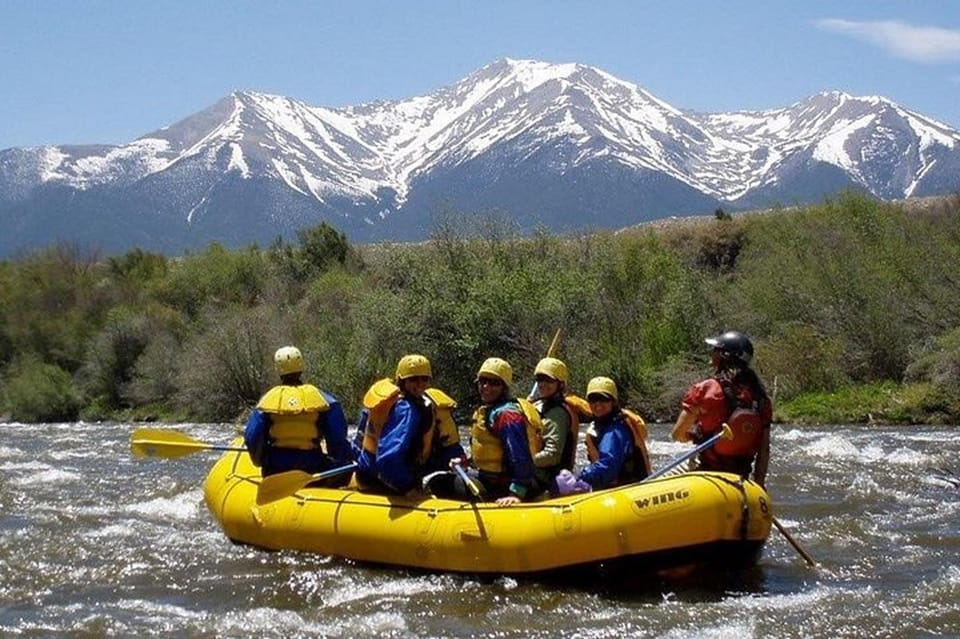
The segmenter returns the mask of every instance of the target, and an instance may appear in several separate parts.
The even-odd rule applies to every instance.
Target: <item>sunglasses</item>
[[[591,395],[587,397],[588,403],[597,403],[612,402],[613,398],[609,396],[603,395]]]
[[[479,378],[477,381],[477,385],[480,386],[486,385],[495,387],[499,387],[503,386],[503,382],[501,380],[492,378]]]
[[[557,380],[548,376],[544,375],[537,375],[534,380],[539,383],[556,382]]]
[[[429,382],[431,377],[424,375],[419,375],[417,376],[411,376],[403,379],[406,381],[421,382]]]

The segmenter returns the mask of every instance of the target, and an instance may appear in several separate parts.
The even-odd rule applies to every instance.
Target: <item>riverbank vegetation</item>
[[[571,367],[572,387],[581,392],[590,376],[613,376],[631,404],[651,420],[673,420],[685,386],[708,373],[704,336],[732,327],[749,333],[757,346],[755,365],[776,400],[777,418],[794,422],[959,423],[960,412],[960,197],[946,198],[920,208],[886,203],[847,193],[816,206],[732,217],[718,210],[714,217],[570,237],[540,233],[522,238],[494,216],[445,215],[437,220],[429,243],[353,246],[327,224],[301,231],[297,241],[229,251],[218,245],[176,259],[132,249],[126,255],[103,258],[75,246],[61,245],[0,263],[0,413],[13,420],[34,421],[86,419],[236,420],[275,380],[270,357],[278,345],[297,344],[306,355],[308,380],[337,395],[352,416],[367,385],[391,373],[399,356],[416,351],[432,359],[436,384],[468,406],[476,400],[471,382],[482,359],[497,354],[513,363],[517,392],[524,392],[557,327],[563,329],[559,354]]]

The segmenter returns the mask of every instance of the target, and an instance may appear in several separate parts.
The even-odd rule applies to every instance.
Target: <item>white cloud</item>
[[[820,28],[849,35],[876,45],[899,57],[919,62],[935,62],[960,60],[960,29],[946,29],[937,27],[915,26],[898,21],[884,21],[862,22],[839,19],[825,19],[815,22]]]

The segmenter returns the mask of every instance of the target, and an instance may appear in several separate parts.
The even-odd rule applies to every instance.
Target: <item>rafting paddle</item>
[[[257,494],[257,503],[260,505],[272,502],[292,495],[302,488],[311,483],[353,471],[357,466],[357,462],[352,462],[343,466],[313,474],[298,470],[288,471],[266,476],[262,479]]]
[[[135,430],[131,437],[131,449],[134,456],[138,458],[149,457],[176,458],[202,451],[224,451],[245,452],[247,448],[204,443],[178,431],[144,428]]]
[[[482,499],[482,488],[471,478],[460,464],[452,464],[452,466],[456,472],[476,499]]]

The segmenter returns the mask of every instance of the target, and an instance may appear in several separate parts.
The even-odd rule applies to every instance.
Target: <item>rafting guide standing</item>
[[[315,473],[349,464],[353,460],[347,438],[347,426],[345,416],[337,399],[314,386],[303,382],[304,360],[300,350],[293,346],[283,346],[275,352],[274,361],[281,383],[264,394],[249,417],[244,432],[244,441],[254,464],[261,467],[263,476],[294,470]],[[350,474],[346,473],[326,480],[330,486],[344,485],[350,480]]]
[[[728,331],[719,335],[707,338],[704,342],[713,347],[710,360],[715,375],[690,387],[682,399],[682,409],[670,435],[677,441],[699,444],[720,431],[723,424],[728,423],[735,436],[729,440],[721,439],[711,447],[701,452],[696,463],[696,469],[737,473],[746,479],[752,474],[755,482],[763,486],[767,472],[770,448],[770,426],[772,419],[772,403],[756,373],[749,366],[754,353],[753,344],[743,332]]]

